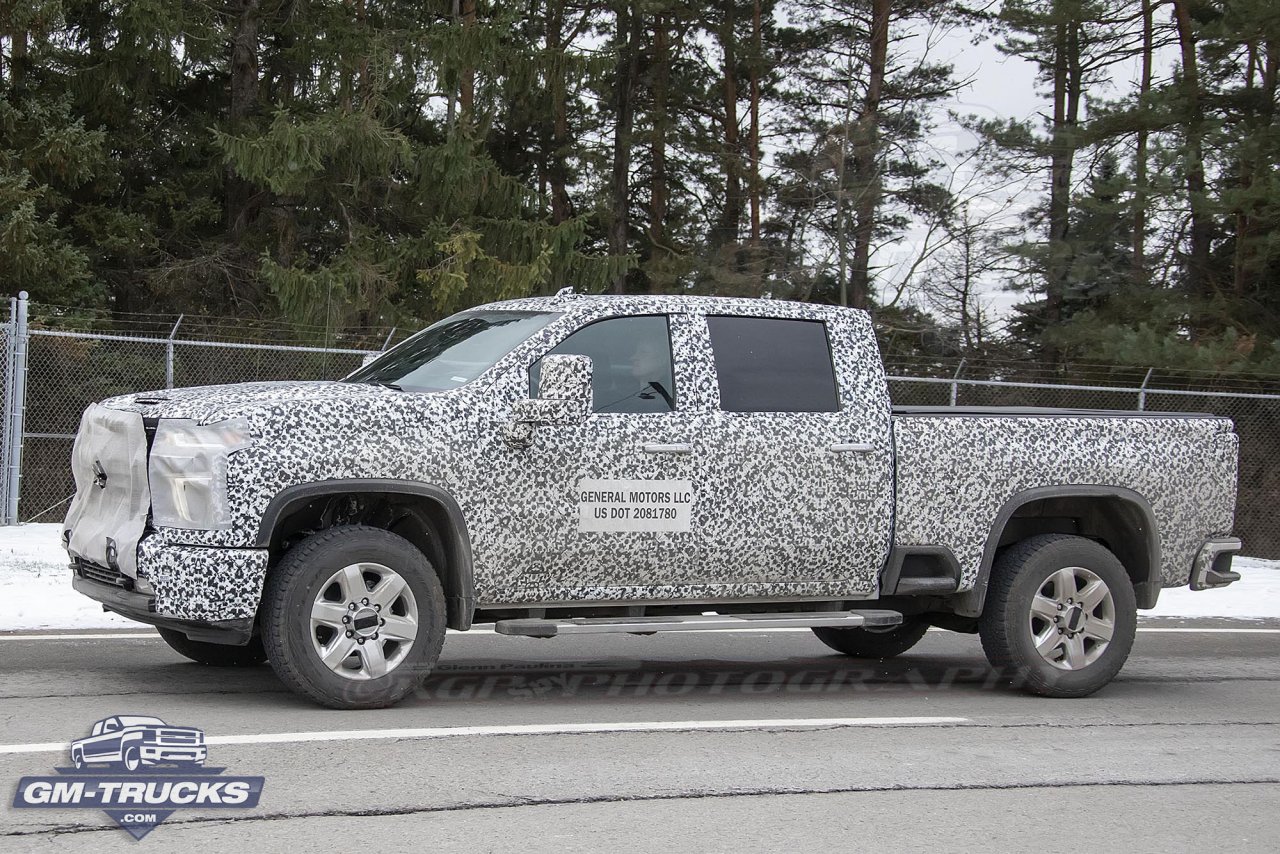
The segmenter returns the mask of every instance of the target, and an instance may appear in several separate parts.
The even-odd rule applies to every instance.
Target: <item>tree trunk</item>
[[[872,0],[870,46],[868,62],[868,85],[857,124],[854,162],[855,184],[858,194],[854,207],[854,243],[848,291],[848,304],[863,309],[868,308],[870,289],[870,257],[877,213],[883,186],[879,173],[880,163],[879,112],[886,70],[889,36],[890,0]]]
[[[1148,157],[1149,133],[1145,116],[1140,118],[1141,126],[1137,133],[1134,167],[1135,171],[1132,219],[1132,249],[1133,257],[1132,282],[1140,287],[1147,285],[1146,257],[1145,253],[1146,241],[1148,195]],[[1143,40],[1138,102],[1140,112],[1145,110],[1152,82],[1154,27],[1152,0],[1142,0]]]
[[[28,44],[28,34],[26,30],[15,28],[10,34],[11,45],[10,64],[10,86],[13,91],[20,89],[24,81],[27,66]]]
[[[450,86],[447,96],[446,121],[448,131],[451,135],[456,128],[457,98],[457,86]],[[460,0],[451,0],[451,14],[450,21],[453,26],[457,26],[460,20]]]
[[[641,22],[639,6],[634,0],[622,0],[616,8],[617,59],[615,73],[615,128],[611,187],[612,207],[612,220],[609,232],[609,245],[612,253],[619,256],[627,254],[629,246],[629,185],[635,88],[639,69],[639,45],[641,34]],[[620,271],[613,280],[612,289],[614,293],[624,293],[626,274]]]
[[[1233,263],[1233,290],[1236,296],[1243,297],[1252,289],[1256,290],[1264,273],[1265,255],[1259,251],[1259,241],[1266,239],[1257,214],[1260,204],[1252,192],[1260,169],[1256,157],[1243,147],[1238,168],[1238,184],[1241,200],[1235,212],[1235,249]],[[1246,90],[1249,102],[1259,106],[1245,119],[1246,135],[1255,139],[1272,128],[1274,121],[1278,66],[1280,62],[1280,52],[1274,45],[1249,43],[1246,77]]]
[[[258,58],[259,0],[239,0],[236,10],[237,18],[231,44],[228,132],[237,133],[256,105],[258,96]],[[233,241],[238,241],[244,234],[254,215],[254,188],[228,167],[226,171],[226,201],[225,220]]]
[[[761,233],[760,131],[760,78],[763,59],[762,40],[762,17],[761,0],[753,0],[752,49],[750,80],[750,121],[749,162],[750,229],[749,241],[754,253],[758,249]]]
[[[966,212],[964,223],[964,233],[962,247],[963,256],[962,261],[962,269],[960,315],[960,321],[966,352],[972,352],[974,347],[974,339],[971,328],[972,319],[970,313],[970,307],[974,286],[973,253],[974,234]]]
[[[722,83],[723,119],[722,164],[725,186],[725,196],[713,243],[717,248],[734,247],[738,242],[744,206],[742,187],[742,158],[738,111],[739,86],[737,72],[735,0],[723,0],[718,37],[722,53]],[[735,250],[732,265],[734,269],[738,267]]]
[[[1185,128],[1186,140],[1183,156],[1186,185],[1191,216],[1190,245],[1186,270],[1188,287],[1192,295],[1204,298],[1212,296],[1215,290],[1211,267],[1213,224],[1208,207],[1203,152],[1204,123],[1200,94],[1196,40],[1187,0],[1173,0],[1174,17],[1177,29],[1182,63],[1181,83],[1186,114]]]
[[[550,189],[552,224],[559,224],[572,217],[570,200],[567,193],[568,171],[566,163],[566,154],[570,144],[567,111],[567,90],[565,68],[565,55],[567,47],[564,43],[565,0],[549,0],[547,8],[547,44],[550,64],[549,73],[549,83],[552,119],[551,149],[547,171],[547,178]]]
[[[1064,318],[1063,304],[1072,262],[1070,242],[1070,205],[1074,159],[1078,146],[1078,125],[1083,74],[1081,64],[1079,35],[1081,23],[1076,17],[1058,20],[1056,25],[1054,69],[1054,109],[1050,145],[1050,192],[1048,216],[1048,239],[1046,269],[1046,324],[1050,326],[1060,323]],[[1046,345],[1045,358],[1051,364],[1057,364],[1058,355],[1056,346]]]
[[[475,68],[468,61],[461,70],[459,86],[459,111],[464,122],[470,122],[474,108],[475,86]],[[460,9],[462,23],[464,30],[470,30],[474,28],[476,21],[476,0],[461,0]]]
[[[651,175],[650,180],[649,227],[650,257],[655,260],[665,259],[670,253],[665,227],[669,201],[669,179],[667,167],[667,110],[671,55],[669,42],[670,34],[666,18],[660,13],[655,16],[653,43],[652,118],[650,140]]]

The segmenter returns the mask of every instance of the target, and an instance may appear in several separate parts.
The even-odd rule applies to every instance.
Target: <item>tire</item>
[[[905,618],[902,624],[880,628],[859,628],[813,627],[812,631],[823,644],[836,651],[855,658],[884,659],[896,657],[914,647],[926,634],[930,624],[922,619]]]
[[[135,746],[130,746],[124,751],[122,764],[125,769],[129,771],[137,771],[142,765],[142,761],[140,757],[139,748]]]
[[[77,769],[83,769],[86,763],[84,759],[83,752],[78,750],[72,750],[71,757],[73,766]]]
[[[1136,630],[1136,602],[1132,582],[1122,564],[1109,550],[1094,541],[1070,535],[1054,534],[1035,536],[1011,546],[998,557],[992,569],[983,613],[979,621],[979,635],[988,660],[1001,676],[1035,695],[1060,698],[1084,697],[1107,685],[1123,666],[1131,650]]]
[[[368,709],[392,706],[419,686],[435,665],[445,637],[445,599],[436,570],[422,552],[408,541],[385,530],[364,526],[345,526],[319,532],[292,547],[268,576],[261,618],[262,635],[269,662],[281,680],[294,691],[326,707],[338,709]]]
[[[192,640],[180,631],[158,627],[159,633],[164,641],[178,653],[195,662],[205,665],[219,667],[238,667],[259,665],[265,662],[267,658],[261,638],[254,636],[248,645],[242,646],[212,643]]]

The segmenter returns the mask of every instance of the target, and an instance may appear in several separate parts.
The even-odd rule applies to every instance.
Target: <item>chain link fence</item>
[[[0,478],[0,507],[6,507],[5,522],[61,520],[74,487],[69,466],[70,450],[82,411],[92,402],[114,395],[162,388],[267,380],[318,380],[343,377],[392,341],[396,330],[375,330],[351,342],[363,346],[327,347],[245,340],[212,340],[178,337],[179,325],[149,336],[58,328],[44,319],[36,328],[18,327],[25,314],[15,299],[0,330],[0,377],[4,379],[0,452],[5,471]],[[1280,486],[1280,396],[1260,380],[1105,366],[1046,367],[1029,363],[950,361],[889,357],[890,391],[895,405],[956,406],[1014,406],[1208,413],[1232,418],[1240,438],[1240,471],[1236,529],[1250,555],[1280,559]],[[21,437],[21,479],[15,505],[10,468],[17,459],[17,437]],[[25,401],[15,398],[20,374],[26,378]],[[196,331],[212,327],[192,322],[187,328]],[[225,326],[220,330],[228,339],[235,333]]]

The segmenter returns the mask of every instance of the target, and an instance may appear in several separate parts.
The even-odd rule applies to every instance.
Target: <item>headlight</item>
[[[158,526],[208,530],[230,528],[231,513],[227,498],[228,455],[250,445],[252,440],[247,421],[241,417],[202,426],[189,419],[162,419],[158,423],[150,454],[148,468],[151,493],[153,523]]]

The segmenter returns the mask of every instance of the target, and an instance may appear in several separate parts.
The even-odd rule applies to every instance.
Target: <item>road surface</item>
[[[1163,851],[1195,848],[1274,851],[1280,828],[1280,621],[1144,621],[1129,664],[1113,684],[1090,699],[1036,699],[993,684],[976,637],[932,631],[912,653],[887,663],[854,661],[832,653],[805,629],[537,639],[450,633],[438,672],[418,695],[390,710],[348,713],[321,709],[285,691],[267,666],[223,671],[186,662],[143,627],[130,633],[0,633],[0,777],[6,792],[0,851],[210,850],[267,852],[326,850],[611,851],[964,850]],[[93,810],[16,810],[9,806],[18,778],[68,764],[64,743],[85,735],[93,721],[115,714],[144,714],[207,731],[211,765],[266,778],[260,807],[243,813],[183,810],[138,843]]]

